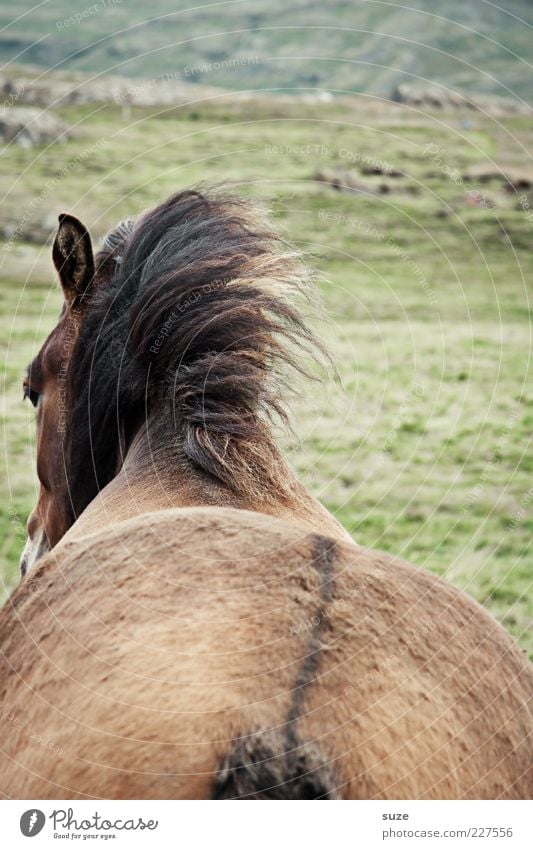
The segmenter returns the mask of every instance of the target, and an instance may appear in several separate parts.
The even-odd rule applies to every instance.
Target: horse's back
[[[2,745],[2,793],[20,798],[75,797],[175,798],[226,795],[243,784],[231,777],[251,774],[241,757],[283,763],[276,794],[283,796],[283,769],[302,773],[302,762],[316,779],[314,789],[328,785],[332,794],[351,797],[519,797],[530,793],[527,701],[531,694],[531,674],[524,657],[503,630],[475,603],[431,575],[387,556],[307,533],[294,524],[245,511],[215,508],[191,508],[155,513],[59,546],[16,591],[0,615],[3,650],[0,678],[2,705],[12,723]]]

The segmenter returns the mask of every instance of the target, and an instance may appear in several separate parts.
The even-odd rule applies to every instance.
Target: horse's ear
[[[78,219],[68,214],[60,214],[59,219],[59,226],[53,246],[53,261],[60,278],[61,283],[67,303],[80,302],[89,295],[94,277],[94,261],[91,240],[88,231]]]

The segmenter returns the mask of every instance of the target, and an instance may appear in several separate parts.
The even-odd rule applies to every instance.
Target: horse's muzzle
[[[47,553],[50,549],[46,536],[40,529],[34,537],[28,537],[19,562],[21,578],[25,576],[35,564],[40,557]]]

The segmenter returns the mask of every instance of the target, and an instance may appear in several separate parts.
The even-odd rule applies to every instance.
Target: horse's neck
[[[302,525],[309,530],[347,541],[352,541],[345,530],[323,506],[299,484],[281,456],[278,460],[286,470],[287,479],[291,482],[292,498],[287,497],[247,500],[221,483],[191,468],[190,464],[176,456],[176,448],[170,439],[165,448],[155,447],[148,431],[143,431],[136,436],[117,475],[85,509],[63,539],[72,539],[146,513],[173,508],[196,506],[218,506],[239,508],[287,519]]]

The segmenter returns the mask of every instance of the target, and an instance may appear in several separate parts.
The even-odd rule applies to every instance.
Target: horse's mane
[[[125,222],[107,236],[96,260],[96,291],[84,314],[68,370],[67,406],[70,416],[66,461],[70,479],[72,505],[76,516],[116,474],[119,447],[147,416],[173,425],[168,430],[191,465],[245,496],[267,498],[284,494],[284,470],[271,433],[272,413],[285,417],[279,364],[289,364],[301,370],[294,345],[314,348],[316,340],[289,295],[306,283],[306,271],[297,255],[274,232],[254,203],[213,191],[183,191],[134,222]]]

